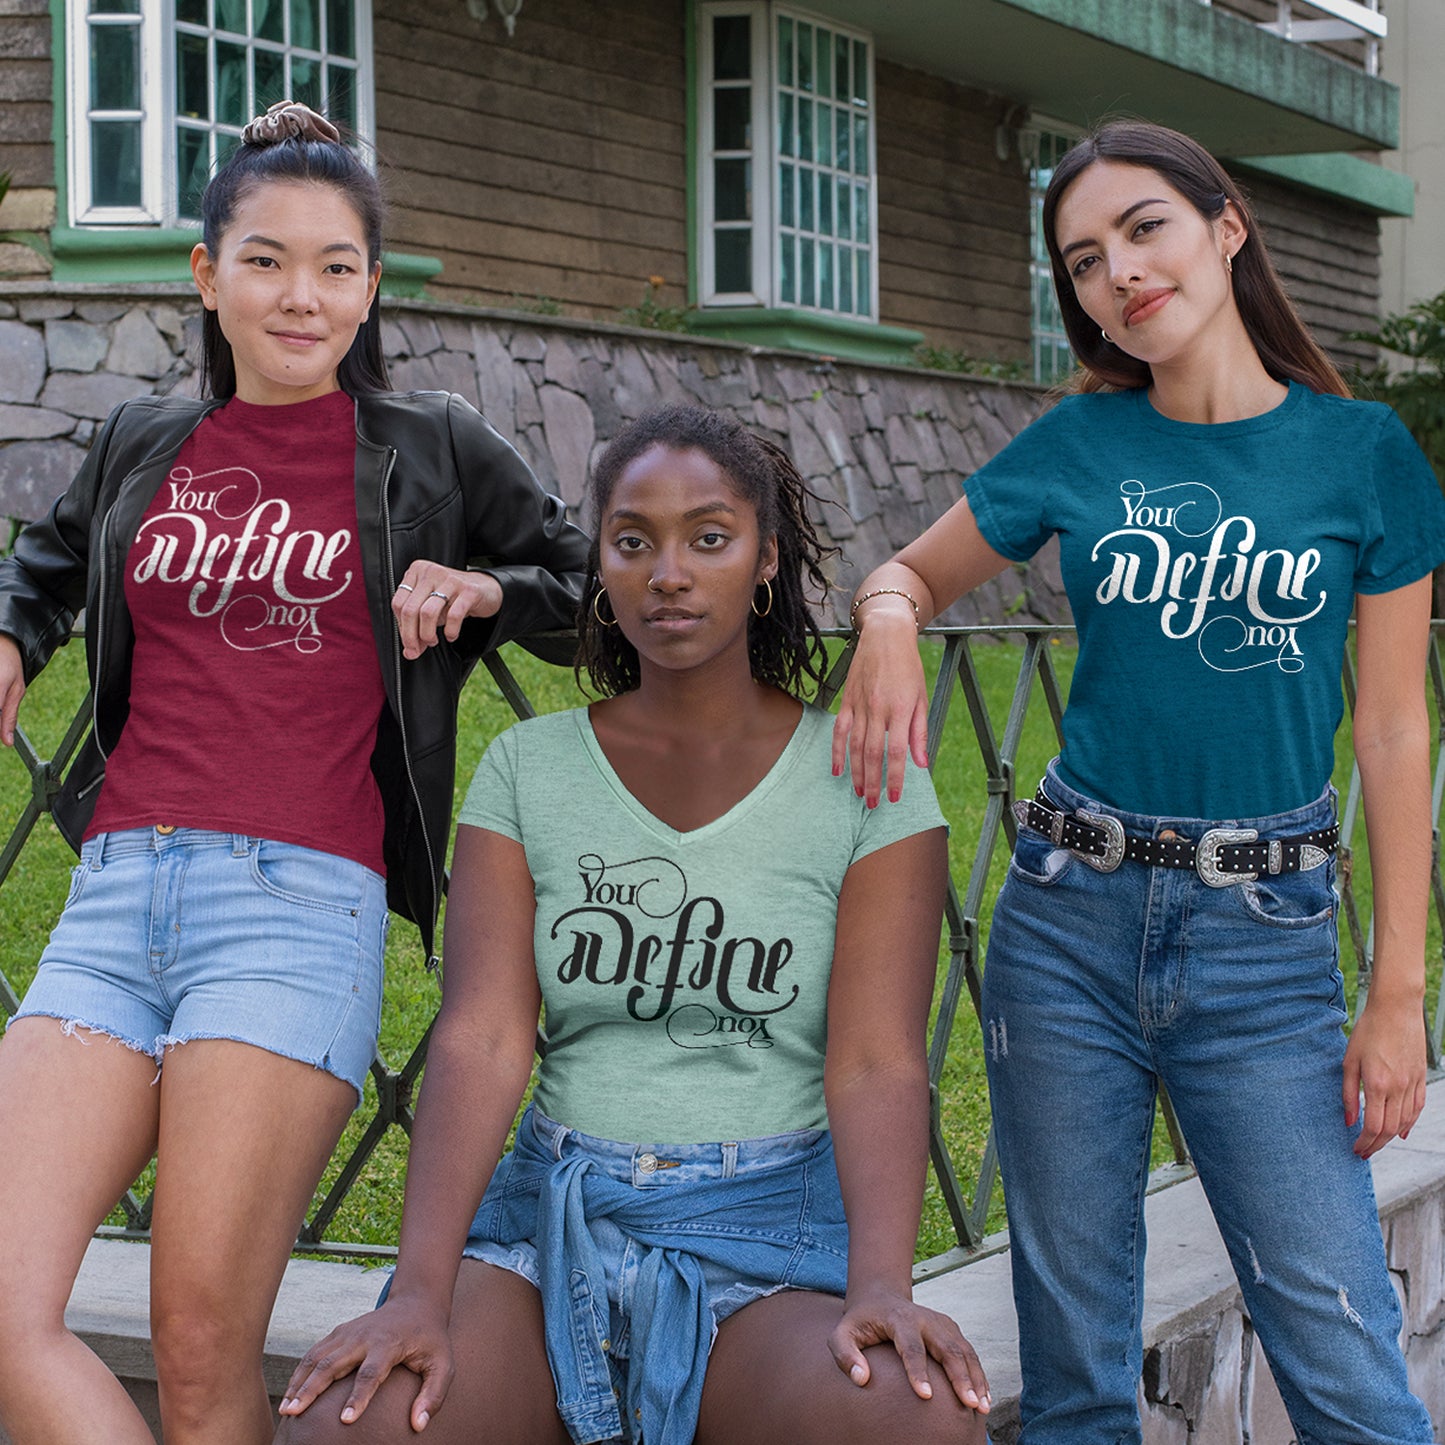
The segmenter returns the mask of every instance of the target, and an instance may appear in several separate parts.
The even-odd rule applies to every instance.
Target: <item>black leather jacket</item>
[[[562,502],[544,492],[522,458],[461,398],[441,392],[357,396],[355,481],[359,540],[368,604],[386,691],[372,764],[385,808],[384,846],[390,907],[419,924],[429,957],[433,951],[454,783],[457,698],[467,672],[481,653],[515,637],[573,625],[586,567],[587,537],[565,520]],[[126,555],[141,520],[187,436],[218,402],[154,396],[125,403],[108,418],[74,480],[47,516],[20,533],[11,556],[0,560],[0,630],[17,640],[28,683],[67,637],[75,614],[85,606],[87,658],[93,696],[93,728],[53,804],[57,827],[76,850],[95,806],[103,771],[128,715],[133,628],[121,586]],[[495,618],[466,620],[456,645],[443,641],[415,660],[403,660],[390,602],[407,566],[420,558],[455,568],[485,568],[501,581],[504,601]]]

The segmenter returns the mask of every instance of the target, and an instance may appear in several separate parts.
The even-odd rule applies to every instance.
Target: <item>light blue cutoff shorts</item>
[[[313,1065],[351,1083],[360,1097],[379,1031],[384,945],[389,921],[383,877],[358,862],[305,847],[235,834],[183,828],[146,828],[96,836],[86,842],[72,874],[69,897],[16,1017],[43,1016],[113,1038],[162,1062],[167,1047],[201,1039],[235,1040]]]

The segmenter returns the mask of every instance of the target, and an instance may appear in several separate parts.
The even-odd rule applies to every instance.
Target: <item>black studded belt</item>
[[[1057,808],[1040,788],[1033,800],[1018,800],[1011,806],[1017,822],[1049,838],[1054,845],[1068,850],[1099,872],[1112,872],[1125,860],[1153,867],[1193,869],[1208,886],[1223,887],[1269,875],[1306,871],[1323,865],[1338,846],[1339,824],[1293,837],[1260,842],[1255,829],[1219,828],[1207,830],[1199,839],[1128,836],[1118,819],[1080,809],[1071,815]]]

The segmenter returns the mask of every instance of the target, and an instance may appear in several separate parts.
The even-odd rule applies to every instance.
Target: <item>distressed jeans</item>
[[[1341,1104],[1345,1009],[1338,959],[1334,865],[1214,889],[1192,871],[1127,863],[1105,875],[1029,828],[1023,829],[992,919],[983,990],[985,1046],[1008,1214],[1023,1377],[1023,1445],[1137,1445],[1145,1241],[1143,1204],[1158,1083],[1167,1087],[1239,1281],[1246,1306],[1302,1445],[1423,1445],[1435,1438],[1426,1411],[1409,1389],[1399,1342],[1402,1316],[1387,1269],[1369,1165],[1354,1155]],[[1044,785],[1055,806],[1113,814],[1132,835],[1198,837],[1209,826],[1257,827],[1261,840],[1307,832],[1333,821],[1333,794],[1289,814],[1213,822],[1140,816],[1102,807],[1061,784],[1051,772]]]

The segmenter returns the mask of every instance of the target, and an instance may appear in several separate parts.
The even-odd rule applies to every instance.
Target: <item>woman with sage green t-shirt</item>
[[[1425,1101],[1424,952],[1432,830],[1424,676],[1432,568],[1445,559],[1445,505],[1428,464],[1388,407],[1354,400],[1285,297],[1242,193],[1220,166],[1189,137],[1141,122],[1115,122],[1081,141],[1054,169],[1042,217],[1069,339],[1084,368],[1079,386],[967,481],[964,500],[863,584],[852,609],[861,637],[838,718],[834,757],[870,798],[902,796],[905,754],[923,764],[926,697],[914,631],[959,595],[1056,535],[1080,642],[1057,758],[1035,793],[1014,803],[1018,844],[992,919],[983,993],[991,1099],[1008,1215],[1022,1366],[1021,1445],[1138,1445],[1144,1266],[1143,1203],[1157,1086],[1166,1086],[1298,1439],[1314,1445],[1422,1445],[1436,1437],[1422,1403],[1411,1394],[1398,1339],[1402,1316],[1386,1265],[1367,1157],[1412,1127]],[[1375,905],[1373,982],[1348,1040],[1336,924],[1334,738],[1342,713],[1340,673],[1353,606],[1358,654],[1354,746],[1364,790]]]
[[[797,696],[825,661],[804,584],[825,590],[806,486],[783,454],[719,413],[677,407],[643,419],[610,443],[592,479],[598,538],[583,607],[580,665],[602,702],[516,725],[488,749],[461,815],[446,926],[446,981],[415,1128],[397,1270],[379,1309],[334,1331],[302,1359],[282,1406],[285,1442],[474,1439],[478,1419],[493,1438],[522,1442],[642,1441],[654,1445],[983,1445],[989,1397],[978,1359],[953,1320],[912,1303],[911,1272],[927,1159],[926,1031],[946,878],[945,826],[925,777],[899,807],[870,808],[844,778],[827,775],[831,720]],[[545,1007],[546,1051],[513,1150],[494,1167],[529,1075],[539,1007]]]

